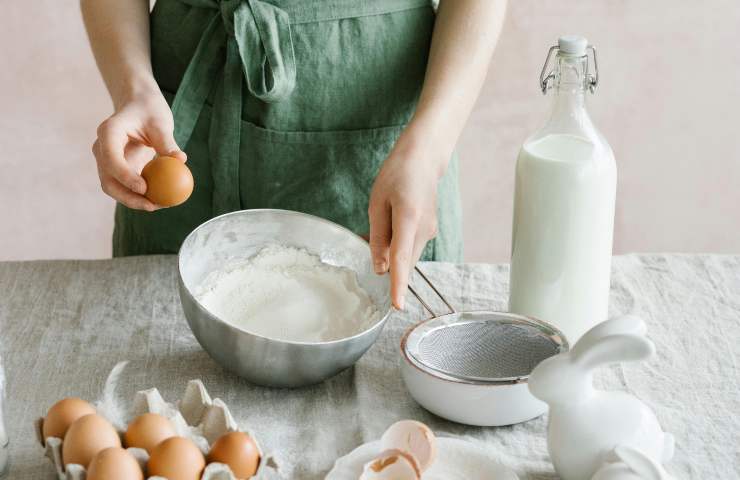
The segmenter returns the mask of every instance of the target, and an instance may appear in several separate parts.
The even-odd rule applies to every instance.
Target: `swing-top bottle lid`
[[[551,46],[549,50],[539,77],[540,87],[544,95],[550,87],[551,88],[556,76],[554,69],[550,69],[549,66],[553,55],[562,56],[565,58],[576,59],[583,57],[584,64],[585,84],[593,94],[597,86],[599,78],[596,54],[596,50],[593,46],[588,44],[588,40],[585,37],[577,35],[564,35],[558,38],[558,45]],[[592,70],[588,55],[590,49],[592,58]]]
[[[560,52],[569,55],[574,55],[581,56],[586,55],[588,44],[586,37],[575,35],[565,35],[558,38],[558,48]]]

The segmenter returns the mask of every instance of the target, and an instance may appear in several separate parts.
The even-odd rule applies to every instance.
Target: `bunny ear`
[[[588,367],[593,368],[602,365],[620,362],[643,360],[652,356],[655,352],[654,344],[644,336],[632,334],[619,334],[605,337],[598,339],[591,343],[584,343],[582,347],[577,351],[572,352],[574,360]]]
[[[632,315],[623,315],[625,316],[615,317],[599,323],[586,332],[576,344],[574,348],[580,343],[586,342],[589,343],[601,338],[611,335],[620,334],[635,334],[644,335],[647,330],[645,322],[639,317]]]
[[[641,478],[648,480],[664,480],[668,478],[664,473],[663,468],[652,459],[637,449],[624,445],[620,445],[614,449],[614,454],[623,462],[635,473]]]
[[[607,320],[598,324],[585,333],[575,345],[571,349],[575,356],[579,355],[579,351],[589,349],[591,344],[600,339],[611,335],[626,334],[645,335],[647,328],[645,322],[639,317],[632,315],[625,315]]]

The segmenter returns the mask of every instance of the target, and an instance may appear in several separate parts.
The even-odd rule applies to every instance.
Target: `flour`
[[[380,319],[380,313],[366,291],[359,285],[356,273],[349,268],[333,266],[322,262],[319,257],[301,249],[279,245],[269,245],[248,260],[235,263],[226,269],[209,274],[195,293],[201,304],[220,319],[240,329],[272,339],[303,342],[318,342],[342,339],[364,331]]]

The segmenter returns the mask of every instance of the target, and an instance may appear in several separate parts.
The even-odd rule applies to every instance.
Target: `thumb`
[[[155,150],[158,155],[163,155],[175,157],[181,159],[184,163],[187,159],[187,155],[180,148],[177,144],[174,138],[173,129],[165,128],[160,125],[151,127],[147,133],[147,136],[151,147]]]

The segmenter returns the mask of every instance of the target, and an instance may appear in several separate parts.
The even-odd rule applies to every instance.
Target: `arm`
[[[142,195],[146,192],[146,183],[139,174],[144,165],[152,158],[152,148],[159,154],[171,154],[185,160],[185,156],[176,144],[173,137],[174,124],[171,112],[153,77],[150,54],[149,19],[149,0],[81,0],[82,14],[96,62],[113,101],[114,113],[99,126],[93,152],[96,158],[102,188],[107,194],[131,208],[153,210],[157,207]]]
[[[418,260],[426,242],[436,235],[436,193],[438,181],[445,172],[457,141],[481,89],[502,25],[506,4],[505,0],[441,0],[433,35],[428,66],[419,102],[414,115],[381,168],[372,190],[369,209],[370,225],[370,244],[376,273],[391,272],[391,296],[395,306],[402,310],[410,271]]]

